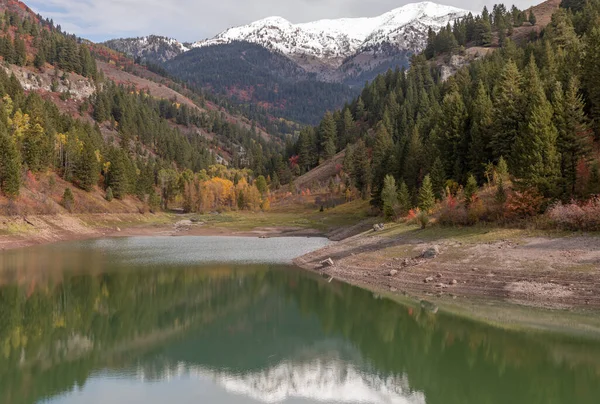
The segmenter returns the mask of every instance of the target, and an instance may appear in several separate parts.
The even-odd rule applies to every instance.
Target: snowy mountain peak
[[[192,44],[192,48],[203,47],[240,41],[255,43],[290,56],[301,56],[306,55],[324,59],[345,58],[361,52],[373,49],[383,44],[389,44],[401,50],[418,52],[425,46],[428,27],[438,30],[449,22],[466,15],[469,11],[450,6],[441,5],[431,2],[407,4],[377,17],[367,18],[352,18],[330,19],[298,24],[294,24],[281,17],[269,17],[243,26],[231,28],[210,39]]]

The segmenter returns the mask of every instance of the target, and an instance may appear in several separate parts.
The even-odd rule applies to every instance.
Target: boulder
[[[398,271],[394,269],[392,269],[391,271],[390,269],[389,276],[393,276],[392,277],[398,274]]]
[[[451,281],[451,285],[456,285],[458,283],[457,280],[455,280],[455,279]]]
[[[373,226],[373,230],[376,232],[379,232],[384,230],[385,229],[385,225],[382,223],[378,223],[380,224],[376,224]]]
[[[427,259],[431,259],[437,257],[440,253],[440,249],[438,245],[436,245],[429,248],[422,253],[421,257]]]
[[[321,260],[320,265],[323,267],[333,267],[335,265],[333,260],[330,258],[327,259],[322,261]]]
[[[434,281],[434,278],[432,277],[428,277],[424,279],[424,283],[429,283]]]

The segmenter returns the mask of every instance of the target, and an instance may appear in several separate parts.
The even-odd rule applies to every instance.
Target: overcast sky
[[[230,27],[241,25],[269,16],[281,16],[294,23],[306,22],[326,18],[355,17],[373,17],[414,1],[407,0],[214,0],[24,0],[31,8],[45,17],[52,18],[67,31],[95,41],[102,41],[106,39],[154,34],[173,37],[182,41],[195,41],[211,37]],[[438,3],[474,10],[481,10],[486,3],[490,8],[494,1],[476,0],[438,0]],[[540,2],[543,0],[513,0],[521,9]]]

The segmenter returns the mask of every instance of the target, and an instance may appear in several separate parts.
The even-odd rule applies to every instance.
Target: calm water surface
[[[290,259],[328,243],[322,239],[245,239],[200,237],[115,239],[53,245],[0,254],[0,404],[45,403],[61,404],[82,403],[172,404],[205,403],[362,403],[378,404],[585,403],[600,403],[600,341],[533,331],[507,331],[431,310],[427,305],[402,305],[357,288],[317,277],[289,266]]]

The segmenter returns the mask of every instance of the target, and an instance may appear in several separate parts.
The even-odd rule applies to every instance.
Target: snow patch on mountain
[[[345,58],[358,53],[375,49],[383,44],[390,44],[399,49],[417,52],[423,49],[426,44],[427,31],[429,27],[438,30],[453,20],[467,15],[469,11],[450,6],[441,5],[430,2],[420,2],[406,5],[374,18],[348,18],[325,20],[299,24],[294,24],[281,17],[269,17],[244,26],[228,29],[211,39],[194,43],[190,48],[195,48],[230,43],[236,41],[245,41],[261,45],[268,49],[280,52],[289,56],[307,55],[322,58]]]

